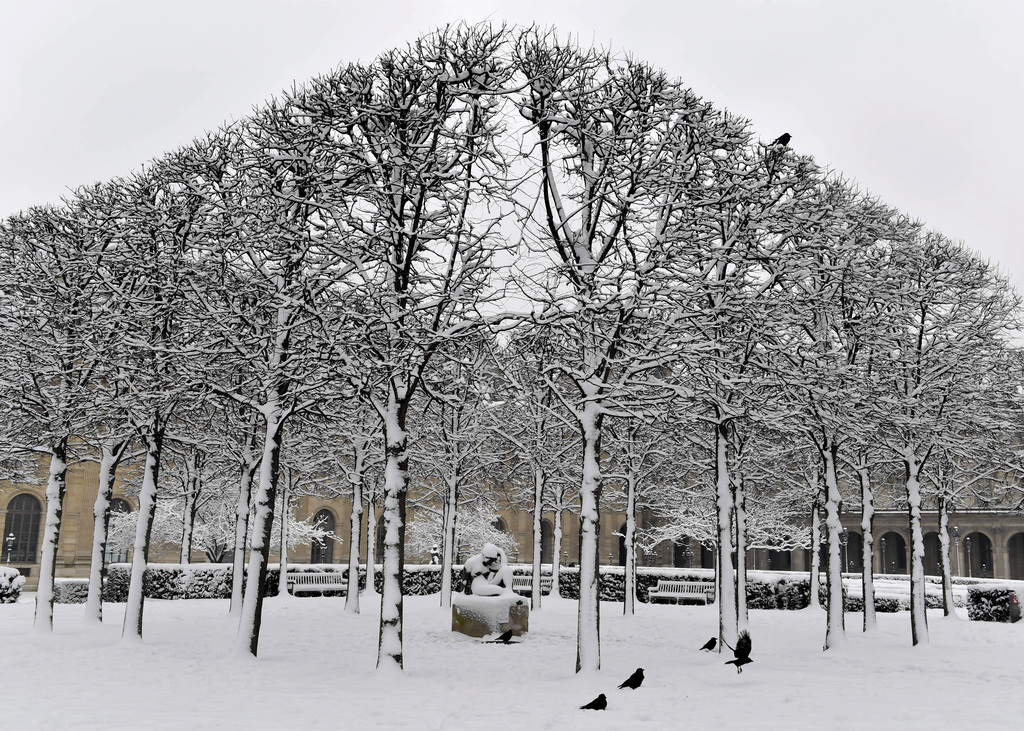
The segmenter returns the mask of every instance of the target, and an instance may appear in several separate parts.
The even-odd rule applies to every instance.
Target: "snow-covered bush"
[[[970,619],[978,621],[1009,622],[1020,618],[1019,599],[1013,589],[1006,587],[985,587],[968,589],[968,614]]]
[[[407,565],[403,573],[403,595],[424,595],[441,592],[441,565]],[[466,589],[462,574],[463,570],[463,565],[454,565],[452,569],[452,592],[461,593]],[[378,570],[375,574],[375,590],[380,594],[383,586],[383,575]]]
[[[84,578],[57,578],[54,582],[54,602],[60,604],[81,604],[86,602],[88,593],[89,580]]]
[[[783,578],[774,584],[775,606],[770,608],[790,610],[802,609],[808,606],[810,597],[810,585],[809,578]],[[748,581],[748,603],[750,595],[750,588],[755,582]]]
[[[899,598],[895,597],[878,596],[876,595],[874,599],[874,605],[876,613],[894,613],[904,609],[909,609],[909,597],[904,604]],[[864,604],[863,597],[854,597],[845,599],[845,611],[850,612],[863,612]]]
[[[126,602],[129,590],[131,567],[129,563],[108,564],[106,579],[103,585],[101,597],[103,602],[121,603]]]
[[[747,596],[747,605],[748,609],[766,609],[791,608],[788,606],[780,606],[779,584],[775,584],[755,581],[756,582],[748,582],[746,586]]]
[[[18,569],[9,567],[0,567],[0,604],[16,603],[20,596],[25,580]]]
[[[143,589],[146,598],[173,599],[229,598],[231,593],[232,566],[228,564],[149,564],[144,576]],[[131,564],[111,564],[108,568],[107,578],[103,588],[103,601],[117,603],[127,601]],[[279,570],[276,566],[268,567],[267,582],[267,596],[277,596]]]

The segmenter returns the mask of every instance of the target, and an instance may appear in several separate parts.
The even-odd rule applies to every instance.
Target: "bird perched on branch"
[[[592,701],[580,707],[580,709],[591,710],[605,710],[607,707],[607,700],[605,694],[602,693]]]
[[[791,135],[787,132],[782,134],[771,143],[772,146],[776,145],[787,146],[791,139]]]
[[[699,649],[702,651],[712,651],[716,648],[717,644],[717,637],[712,637]]]
[[[625,688],[636,689],[640,687],[644,680],[644,672],[643,668],[638,668],[635,672],[621,684],[619,685],[619,689]]]
[[[735,664],[738,673],[742,673],[742,666],[752,662],[749,656],[751,651],[751,640],[748,632],[742,631],[738,638],[736,648],[730,647],[734,655],[734,659],[726,662],[725,664]]]

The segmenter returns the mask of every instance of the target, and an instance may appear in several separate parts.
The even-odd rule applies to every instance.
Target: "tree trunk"
[[[269,558],[281,449],[283,442],[283,417],[277,392],[273,394],[266,408],[266,429],[257,490],[255,497],[255,511],[246,581],[242,604],[235,654],[257,656]]]
[[[863,626],[863,632],[873,632],[877,630],[877,623],[874,602],[873,565],[873,546],[874,542],[873,531],[874,509],[873,492],[867,467],[862,465],[857,468],[861,489],[862,515],[861,525],[863,542],[862,549],[862,582],[864,603]]]
[[[372,496],[368,496],[367,503],[367,570],[366,587],[367,591],[373,594],[377,594],[376,585],[376,568],[377,558],[376,554],[377,542],[377,517]]]
[[[101,445],[101,455],[98,484],[98,490],[93,510],[94,516],[93,543],[91,556],[88,592],[84,616],[85,621],[102,622],[102,588],[107,574],[105,558],[108,535],[111,499],[118,465],[128,445],[128,440],[112,442],[104,441]]]
[[[952,586],[950,552],[949,525],[948,503],[944,496],[940,495],[938,499],[940,552],[939,552],[942,577],[944,616],[956,619],[960,619],[956,613]]]
[[[729,439],[729,427],[727,422],[715,425],[716,475],[716,504],[718,543],[717,562],[718,585],[717,590],[717,600],[719,607],[719,652],[727,645],[735,648],[738,633],[737,628],[737,597],[733,556],[733,522],[735,501],[728,467],[727,454]]]
[[[180,563],[186,565],[190,564],[193,541],[195,522],[199,506],[199,496],[202,489],[201,475],[202,465],[202,456],[197,448],[192,454],[192,461],[185,485],[185,503],[183,513],[183,531],[182,535]]]
[[[533,511],[533,552],[531,590],[531,609],[540,610],[542,603],[541,573],[542,561],[542,529],[543,489],[545,481],[543,469],[536,468],[534,472]],[[556,592],[554,578],[552,592]]]
[[[53,605],[55,597],[54,583],[63,507],[63,502],[66,491],[67,455],[67,436],[54,440],[50,445],[50,460],[46,493],[46,512],[34,620],[33,629],[38,632],[53,632]]]
[[[923,534],[921,522],[921,501],[920,470],[921,466],[913,449],[909,446],[905,453],[904,460],[906,471],[906,485],[911,543],[910,568],[911,594],[910,600],[911,612],[912,645],[916,645],[929,642],[927,623],[923,561],[924,551]]]
[[[627,492],[626,525],[624,539],[625,552],[626,552],[624,572],[624,597],[623,612],[626,616],[635,614],[636,594],[636,481],[635,475],[630,474],[627,481]]]
[[[289,499],[290,500],[288,485],[286,484],[282,491],[282,506],[280,518],[279,561],[278,595],[283,598],[287,597],[288,547],[288,521],[290,513]]]
[[[148,432],[141,437],[146,450],[142,484],[139,495],[139,516],[136,530],[129,588],[125,611],[122,639],[142,640],[144,600],[144,577],[147,567],[153,521],[155,513],[160,464],[164,434],[164,426],[159,415],[155,415],[150,424]]]
[[[456,529],[459,479],[455,467],[451,466],[451,471],[447,476],[448,482],[445,501],[442,512],[443,531],[442,542],[440,607],[450,607],[452,598],[452,570],[455,551]]]
[[[810,590],[809,607],[820,607],[819,593],[820,589],[820,557],[819,553],[820,541],[820,500],[816,497],[812,503],[811,510],[811,525],[810,578]]]
[[[746,574],[747,570],[746,553],[747,540],[744,481],[741,476],[731,481],[733,485],[734,520],[735,524],[736,544],[735,548],[736,558],[736,611],[737,633],[749,630],[748,614],[746,596]]]
[[[842,529],[840,517],[840,508],[841,496],[839,490],[836,462],[837,447],[834,440],[827,438],[822,446],[822,451],[825,485],[825,511],[827,558],[826,575],[827,623],[824,650],[845,644],[845,633],[842,576],[842,558],[840,536]]]
[[[406,500],[409,480],[408,469],[408,434],[406,428],[406,392],[403,387],[401,401],[392,388],[384,420],[385,453],[384,516],[385,531],[380,622],[377,669],[404,670],[403,630],[404,598],[403,594]]]
[[[599,460],[601,435],[598,408],[594,401],[587,401],[579,415],[583,439],[583,474],[580,493],[580,533],[578,625],[576,671],[598,671],[600,667],[599,535],[599,510],[602,479]]]
[[[349,553],[347,587],[344,612],[360,614],[359,579],[359,560],[361,540],[361,526],[363,510],[363,485],[365,474],[367,440],[356,438],[353,445],[353,470],[350,476],[351,490],[351,507],[349,539]]]
[[[560,572],[561,566],[563,530],[562,525],[563,509],[559,508],[554,511],[552,530],[552,583],[551,596],[560,596]]]
[[[245,577],[244,573],[246,546],[253,479],[259,464],[257,460],[243,457],[243,463],[241,469],[238,498],[235,511],[235,533],[233,555],[232,587],[229,608],[229,613],[237,615],[241,613],[243,592]],[[250,455],[247,449],[246,456]]]

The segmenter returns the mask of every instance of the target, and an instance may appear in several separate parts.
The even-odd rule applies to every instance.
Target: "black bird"
[[[638,668],[635,672],[621,684],[619,685],[619,689],[625,688],[636,689],[640,687],[644,680],[644,672],[643,668]]]
[[[735,649],[731,647],[734,655],[734,660],[727,661],[725,664],[735,664],[738,673],[742,673],[742,666],[752,662],[749,656],[751,651],[751,640],[748,632],[744,631],[740,633]]]
[[[705,651],[713,651],[717,645],[717,637],[713,637],[699,649]]]
[[[496,638],[487,642],[492,643],[497,643],[510,644],[513,636],[513,630],[507,630],[500,635]]]
[[[607,707],[607,700],[605,694],[602,693],[589,703],[580,707],[580,709],[595,710],[605,710]]]
[[[772,146],[776,145],[787,146],[791,139],[791,135],[787,132],[782,134],[771,143]]]

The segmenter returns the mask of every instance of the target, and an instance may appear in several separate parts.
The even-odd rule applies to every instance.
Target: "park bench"
[[[715,585],[713,581],[705,580],[659,580],[657,585],[648,590],[648,600],[653,603],[662,600],[677,603],[681,600],[691,599],[701,601],[706,604],[713,600],[715,592]]]
[[[517,593],[524,595],[529,595],[532,590],[532,576],[528,575],[514,575],[512,589]],[[549,575],[541,575],[541,588],[542,594],[546,594],[550,593],[552,586],[552,577]]]
[[[289,591],[294,595],[301,593],[321,593],[327,591],[347,591],[348,579],[338,572],[287,572],[286,581]]]

